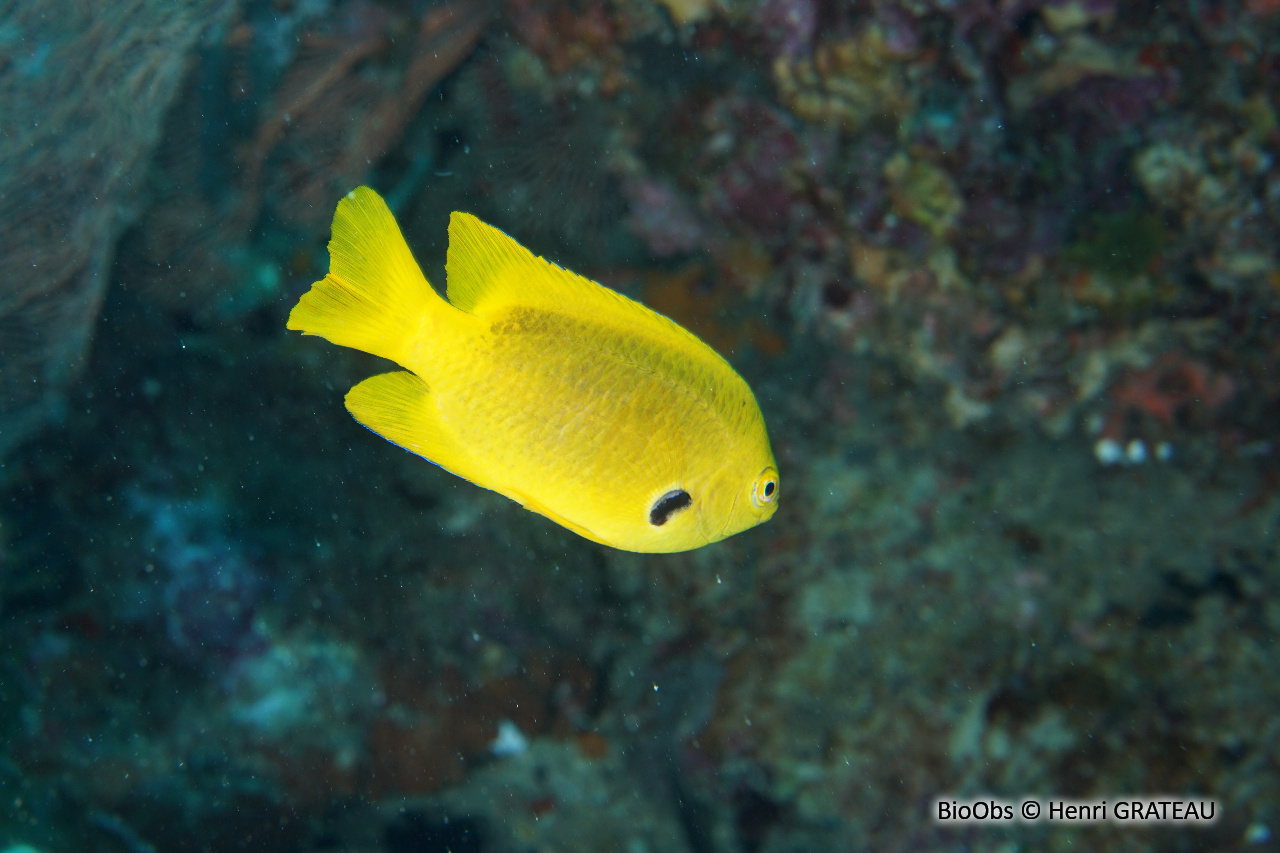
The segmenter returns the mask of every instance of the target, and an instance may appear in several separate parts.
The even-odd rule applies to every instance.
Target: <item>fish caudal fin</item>
[[[287,328],[323,337],[337,345],[350,347],[402,363],[423,336],[429,316],[446,303],[431,288],[410,251],[390,210],[375,190],[359,186],[340,201],[334,214],[330,244],[330,272],[299,300],[289,316]]]
[[[431,397],[428,386],[422,379],[406,370],[373,376],[361,382],[350,390],[345,399],[347,409],[358,422],[384,438],[462,477],[483,484],[482,474],[440,422],[438,409]]]

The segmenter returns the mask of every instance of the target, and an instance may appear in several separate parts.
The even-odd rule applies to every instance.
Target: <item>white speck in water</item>
[[[509,720],[503,720],[499,723],[497,736],[490,746],[491,753],[499,757],[508,757],[523,754],[528,748],[528,740],[513,722]]]
[[[1127,461],[1131,464],[1143,464],[1147,459],[1147,449],[1145,443],[1139,439],[1132,439],[1125,448],[1125,456]]]
[[[1102,438],[1094,444],[1094,455],[1098,462],[1105,466],[1115,465],[1124,459],[1124,450],[1118,441],[1110,438]]]

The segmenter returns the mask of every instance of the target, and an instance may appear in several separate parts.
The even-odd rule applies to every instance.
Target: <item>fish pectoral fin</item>
[[[421,378],[407,371],[398,371],[370,377],[351,389],[345,399],[347,409],[359,423],[386,439],[463,478],[484,484],[475,465],[440,422],[438,410],[431,398],[429,387]]]
[[[496,490],[519,503],[526,509],[542,515],[577,534],[596,543],[613,547],[617,546],[603,540],[584,527],[563,517],[559,514],[549,509],[536,500],[520,493],[512,491]]]

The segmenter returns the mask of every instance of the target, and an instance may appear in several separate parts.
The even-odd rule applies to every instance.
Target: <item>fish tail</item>
[[[428,331],[430,319],[448,304],[431,288],[411,253],[390,210],[376,191],[361,185],[341,200],[335,211],[329,245],[330,270],[323,280],[316,282],[291,311],[286,328],[323,337],[337,345],[353,348],[404,364]]]

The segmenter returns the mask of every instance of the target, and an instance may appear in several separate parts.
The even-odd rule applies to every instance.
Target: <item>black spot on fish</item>
[[[663,526],[674,513],[691,505],[693,499],[685,490],[674,490],[665,494],[656,501],[651,509],[649,516],[650,523],[655,526]]]

